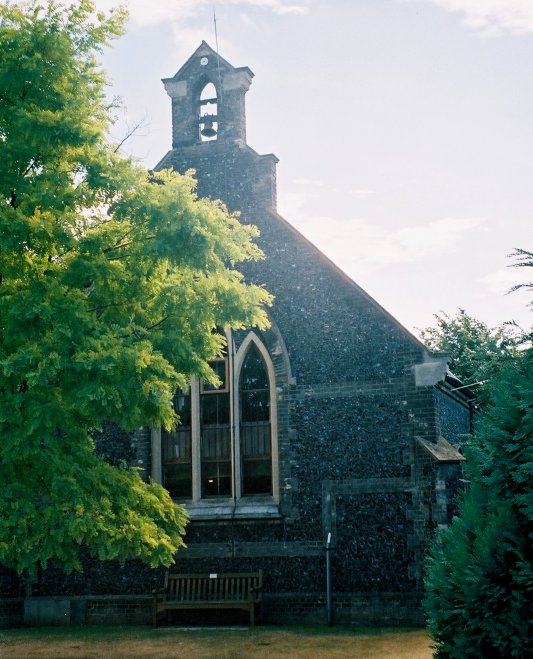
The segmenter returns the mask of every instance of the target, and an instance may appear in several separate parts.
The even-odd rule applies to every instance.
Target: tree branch
[[[128,128],[127,132],[117,145],[113,151],[113,153],[117,153],[128,140],[142,127],[147,127],[147,116],[145,115],[136,123],[135,123],[131,129]]]

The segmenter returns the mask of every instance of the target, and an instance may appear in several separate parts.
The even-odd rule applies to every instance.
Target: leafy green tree
[[[262,288],[245,284],[234,264],[262,256],[253,242],[255,228],[241,225],[221,204],[195,197],[193,175],[181,176],[169,171],[151,175],[121,154],[106,138],[111,118],[104,96],[106,81],[96,58],[103,47],[123,31],[124,13],[96,14],[90,0],[81,0],[67,9],[55,3],[0,6],[0,562],[23,572],[52,561],[67,570],[79,569],[82,546],[101,559],[139,558],[153,565],[170,564],[182,540],[187,515],[158,484],[145,484],[135,469],[115,468],[96,456],[92,436],[107,419],[126,430],[145,425],[171,427],[178,421],[171,405],[176,387],[186,387],[191,373],[213,382],[214,377],[208,363],[223,347],[214,327],[267,326],[265,307],[271,298]]]
[[[514,657],[522,659],[533,656],[533,633],[531,612],[533,603],[533,349],[529,348],[505,367],[491,385],[490,390],[492,404],[481,420],[481,426],[467,448],[465,468],[471,486],[461,502],[459,515],[435,542],[428,562],[425,605],[430,631],[436,642],[436,656],[445,659],[490,659],[494,657]]]
[[[517,353],[517,347],[523,339],[512,324],[507,324],[497,328],[490,328],[483,322],[471,316],[460,308],[454,317],[444,312],[434,315],[437,325],[420,330],[420,338],[430,349],[449,353],[450,357],[449,365],[451,372],[455,375],[466,385],[470,385],[470,391],[475,394],[477,402],[482,406],[486,404],[488,399],[484,385],[494,377]]]

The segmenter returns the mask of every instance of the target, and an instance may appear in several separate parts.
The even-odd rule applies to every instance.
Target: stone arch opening
[[[217,141],[219,128],[218,115],[218,100],[217,89],[213,82],[206,82],[200,92],[198,102],[198,137],[201,142],[210,142]]]

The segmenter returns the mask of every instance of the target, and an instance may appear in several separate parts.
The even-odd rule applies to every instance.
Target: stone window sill
[[[231,502],[208,502],[194,503],[190,502],[183,504],[189,515],[191,521],[197,520],[236,519],[274,519],[281,518],[278,505],[273,503],[267,503],[263,502],[251,503],[240,502],[235,505]]]

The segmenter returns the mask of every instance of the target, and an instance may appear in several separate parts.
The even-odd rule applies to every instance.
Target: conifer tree
[[[478,429],[467,445],[465,471],[469,486],[460,503],[459,514],[445,531],[439,534],[432,548],[427,567],[425,608],[431,633],[436,642],[436,656],[442,659],[491,659],[496,656],[523,659],[533,656],[533,512],[533,348],[529,347],[514,353],[493,378],[488,388],[487,404]]]

